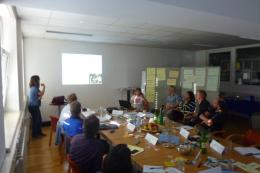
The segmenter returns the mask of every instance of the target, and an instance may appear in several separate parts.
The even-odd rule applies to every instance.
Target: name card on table
[[[158,140],[158,138],[154,136],[149,133],[147,133],[145,137],[145,140],[148,140],[146,141],[153,145],[157,145],[156,144]]]
[[[128,131],[133,132],[134,132],[134,131],[136,127],[134,124],[130,123],[128,123],[127,126]]]
[[[118,116],[123,115],[123,111],[121,110],[113,110],[112,113],[112,115],[114,115]]]
[[[214,141],[214,138],[210,144],[210,148],[211,148],[215,151],[220,154],[222,154],[225,148],[224,146],[215,140]]]
[[[187,139],[190,133],[190,132],[183,128],[181,128],[180,131],[180,135],[181,135],[186,139]]]
[[[107,114],[105,115],[105,119],[109,120],[113,117],[111,115]]]
[[[146,115],[147,114],[145,114],[141,112],[140,112],[136,114],[138,115],[137,116],[142,118],[143,117]]]

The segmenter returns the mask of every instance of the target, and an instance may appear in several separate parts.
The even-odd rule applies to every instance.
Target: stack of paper
[[[132,155],[136,155],[144,151],[144,149],[140,147],[129,145],[128,146],[129,150],[130,149]]]
[[[256,148],[252,147],[236,147],[233,149],[242,155],[251,155],[255,157],[256,158],[260,158],[260,150]]]

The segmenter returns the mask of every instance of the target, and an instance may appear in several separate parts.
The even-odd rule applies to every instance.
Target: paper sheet
[[[256,148],[252,147],[236,147],[233,149],[242,155],[251,154],[249,153],[253,154],[260,153],[260,150]],[[260,158],[260,155],[254,155],[255,158]]]
[[[192,82],[188,81],[183,81],[183,85],[182,85],[184,89],[192,89],[193,87]]]
[[[206,170],[201,171],[198,173],[222,173],[222,171],[221,167],[215,167],[217,168],[213,168]]]
[[[219,82],[219,68],[208,68],[207,84],[207,90],[210,91],[217,91]]]
[[[158,81],[161,81],[166,80],[166,69],[164,68],[157,68],[157,75]]]
[[[196,78],[195,83],[196,81],[197,86],[201,86],[204,87],[205,85],[206,71],[206,69],[204,68],[196,68],[195,70]]]
[[[192,89],[192,85],[193,87],[192,83],[194,82],[194,76],[193,69],[184,69],[184,74],[183,78],[184,76],[183,84],[183,88],[188,89]]]
[[[260,173],[260,171],[253,167],[250,167],[252,166],[239,162],[237,162],[233,164],[235,166],[247,172],[252,173]]]
[[[131,155],[136,155],[144,151],[144,148],[139,147],[131,145],[127,145],[131,152],[135,150],[136,150],[138,151]]]
[[[178,78],[179,76],[179,71],[177,70],[170,70],[169,73],[169,78]]]
[[[167,85],[170,86],[176,86],[176,79],[167,79]]]
[[[146,98],[148,102],[154,102],[155,98],[155,86],[151,86],[147,85],[146,90]]]
[[[163,166],[158,166],[144,165],[143,168],[143,173],[163,173]]]
[[[155,72],[156,68],[147,68],[147,79],[150,80],[155,80]]]

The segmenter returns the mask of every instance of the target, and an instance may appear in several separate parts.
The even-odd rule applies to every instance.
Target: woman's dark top
[[[213,120],[212,121],[212,125],[208,127],[211,132],[221,130],[223,126],[224,119],[223,116],[223,112],[219,111],[215,111],[214,113],[210,114],[209,119]]]

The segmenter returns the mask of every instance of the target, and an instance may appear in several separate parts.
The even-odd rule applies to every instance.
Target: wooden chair
[[[80,169],[76,163],[72,160],[71,159],[69,155],[67,155],[67,159],[69,164],[68,171],[68,173],[80,173],[81,172]]]
[[[258,130],[253,129],[249,129],[245,134],[233,134],[227,137],[225,140],[229,140],[233,142],[238,143],[244,146],[250,146],[259,147],[260,145],[260,131]]]
[[[59,119],[58,116],[49,116],[51,120],[51,128],[50,133],[49,144],[49,148],[51,145],[53,132],[56,132],[57,123]]]

